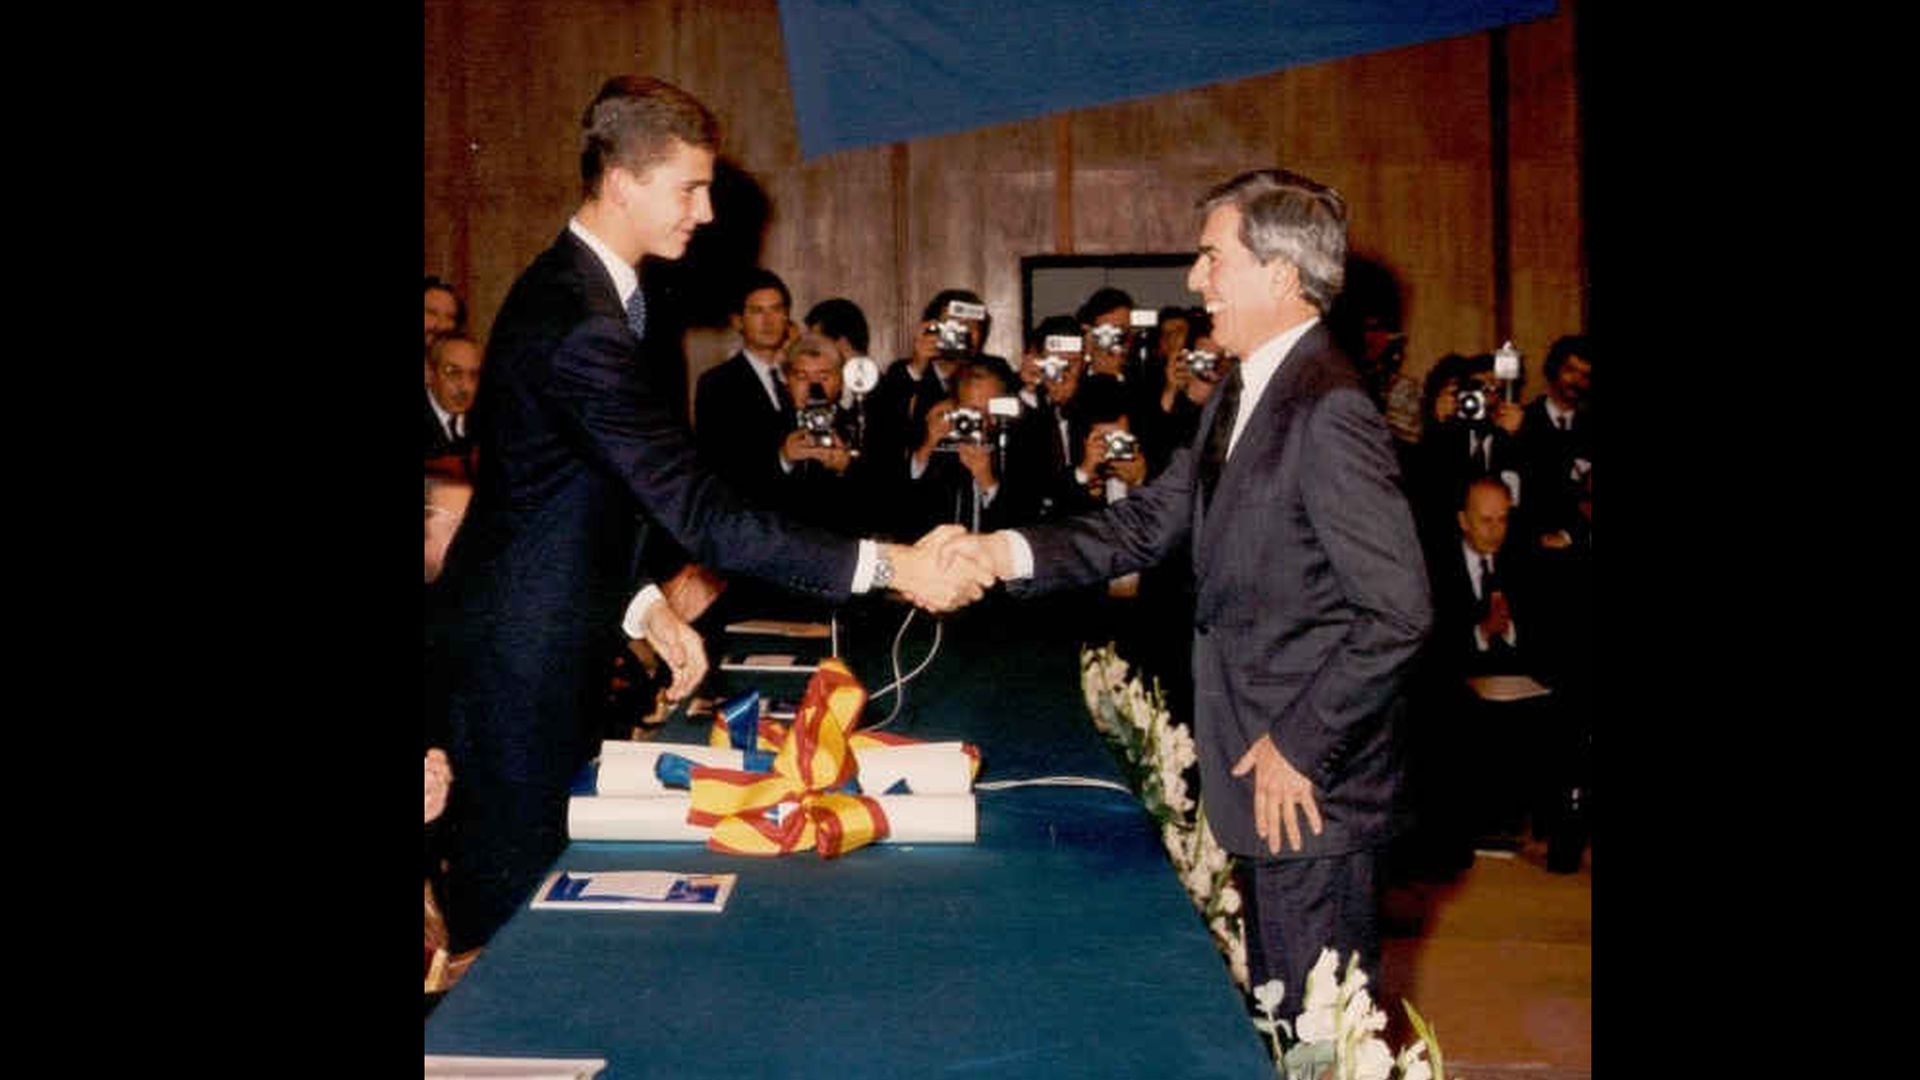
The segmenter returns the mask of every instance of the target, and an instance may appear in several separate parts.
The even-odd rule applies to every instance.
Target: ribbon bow
[[[810,680],[790,729],[757,717],[757,695],[751,713],[736,700],[723,707],[716,721],[713,742],[721,744],[721,738],[743,750],[775,749],[771,773],[698,766],[692,769],[689,823],[709,828],[709,849],[748,855],[779,855],[810,846],[829,859],[887,836],[889,824],[877,800],[855,793],[857,769],[850,733],[868,697],[863,687],[838,658],[823,660]]]

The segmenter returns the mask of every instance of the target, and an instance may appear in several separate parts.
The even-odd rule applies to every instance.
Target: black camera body
[[[1092,326],[1087,333],[1093,347],[1109,353],[1119,353],[1124,350],[1127,331],[1126,328],[1110,324]]]
[[[839,411],[831,402],[815,401],[799,407],[796,411],[796,428],[807,433],[811,444],[822,449],[836,444],[836,426]]]
[[[936,449],[953,450],[962,445],[985,446],[992,436],[994,429],[993,421],[979,410],[967,407],[955,407],[947,413],[949,427],[938,443]]]
[[[1217,382],[1220,376],[1221,358],[1219,353],[1209,350],[1188,349],[1181,352],[1182,359],[1192,376],[1206,382]]]
[[[1477,384],[1469,384],[1457,388],[1454,393],[1456,408],[1456,414],[1463,422],[1482,425],[1490,423],[1496,404],[1494,397],[1483,387]]]

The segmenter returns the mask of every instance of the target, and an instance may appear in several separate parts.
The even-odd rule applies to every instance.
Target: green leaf
[[[1410,1002],[1403,999],[1402,1003],[1417,1036],[1427,1047],[1429,1061],[1433,1072],[1433,1080],[1445,1080],[1444,1064],[1439,1043],[1434,1031]]]

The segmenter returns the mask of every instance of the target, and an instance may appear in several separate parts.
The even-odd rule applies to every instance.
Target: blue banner
[[[780,17],[803,156],[958,131],[1258,75],[1292,67],[1429,41],[1550,15],[1557,0],[1183,0],[1151,5],[1128,0],[1022,0],[992,5],[975,0],[780,0]]]

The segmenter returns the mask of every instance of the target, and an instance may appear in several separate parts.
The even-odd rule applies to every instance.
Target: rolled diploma
[[[742,769],[744,756],[741,750],[688,744],[670,744],[610,741],[605,743],[596,776],[596,793],[602,796],[651,796],[684,789],[669,789],[662,785],[655,773],[656,763],[663,753],[673,753],[689,759],[702,766]],[[619,750],[610,750],[614,746],[624,747]]]
[[[963,752],[963,744],[957,741],[888,747],[876,746],[855,751],[862,791],[873,794],[882,793],[903,777],[915,795],[963,794],[972,790],[972,760]],[[596,777],[596,793],[603,796],[654,795],[677,790],[664,787],[655,774],[655,765],[662,753],[674,753],[705,766],[742,769],[743,755],[739,750],[698,745],[611,740],[604,742]]]
[[[681,792],[645,797],[574,796],[569,801],[568,826],[571,840],[659,841],[706,841],[709,830],[685,823],[692,797]],[[972,794],[945,795],[875,796],[891,827],[886,843],[974,843],[977,837],[976,803]]]

